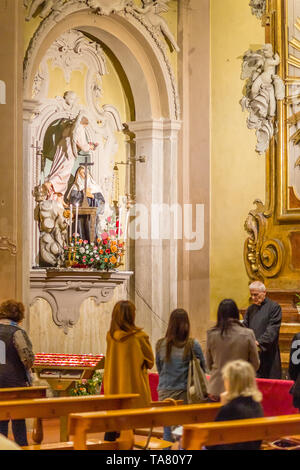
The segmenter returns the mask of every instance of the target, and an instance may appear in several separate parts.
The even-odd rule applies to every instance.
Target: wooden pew
[[[126,394],[122,395],[101,395],[73,397],[46,398],[26,400],[0,401],[0,420],[35,418],[43,419],[52,418],[59,418],[73,412],[79,411],[83,411],[115,410],[129,408],[133,406],[134,400],[140,395],[134,394]]]
[[[121,431],[121,436],[116,442],[116,449],[120,450],[133,448],[134,443],[133,430],[142,426],[150,428],[183,424],[213,421],[220,408],[220,403],[214,404],[185,405],[179,406],[169,406],[138,409],[133,409],[92,413],[72,413],[69,417],[69,435],[73,435],[74,449],[79,450],[83,450],[87,449],[87,434],[90,433],[116,431]],[[102,449],[106,449],[104,441]]]
[[[17,400],[21,400],[37,398],[45,398],[48,387],[46,386],[33,386],[31,387],[26,387],[4,388],[0,388],[0,401]]]
[[[0,401],[17,400],[21,400],[37,398],[46,398],[46,395],[48,388],[47,386],[32,386],[28,387],[18,387],[4,388],[0,388]],[[37,443],[41,443],[43,438],[43,429],[42,422],[39,418],[35,418],[33,426],[32,435],[33,440]]]
[[[300,414],[295,414],[291,415],[284,415],[276,417],[267,417],[263,418],[247,419],[208,423],[196,425],[185,425],[182,440],[182,447],[186,450],[200,450],[205,446],[245,442],[249,441],[266,440],[270,442],[278,438],[299,434],[300,428]]]

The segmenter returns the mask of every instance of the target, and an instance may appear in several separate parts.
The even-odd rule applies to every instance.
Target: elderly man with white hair
[[[256,342],[260,353],[260,366],[257,372],[257,377],[264,378],[277,379],[281,379],[281,365],[279,345],[279,333],[282,317],[281,307],[275,302],[270,299],[266,296],[266,287],[261,281],[254,281],[249,287],[252,301],[252,305],[248,308],[244,317],[244,325],[253,330],[256,338]]]

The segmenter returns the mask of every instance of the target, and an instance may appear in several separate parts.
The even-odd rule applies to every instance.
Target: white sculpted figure
[[[48,192],[47,198],[53,200],[59,200],[62,204],[63,200],[63,197],[67,189],[70,176],[76,159],[80,150],[84,155],[88,155],[91,150],[95,150],[97,143],[88,143],[85,129],[89,123],[87,117],[80,113],[74,122],[71,122],[65,126],[60,140],[58,143],[50,171],[45,182]]]
[[[35,219],[38,221],[40,233],[40,238],[39,242],[40,250],[40,263],[53,266],[62,266],[64,263],[64,248],[67,244],[68,224],[64,216],[64,210],[61,204],[57,201],[49,201],[45,200],[47,196],[47,189],[45,185],[41,185],[34,188],[33,194],[37,203],[38,203],[35,212]]]
[[[55,4],[58,0],[32,0],[32,2],[27,16],[26,17],[26,21],[30,21],[33,16],[41,5],[44,4],[41,11],[39,15],[41,18],[45,18],[54,8]]]
[[[280,58],[278,54],[273,54],[272,44],[265,44],[261,50],[256,51],[248,50],[243,57],[243,61],[241,79],[247,79],[246,89],[246,93],[240,102],[243,110],[248,109],[249,113],[247,124],[249,129],[256,128],[257,142],[256,151],[261,154],[267,150],[271,139],[274,134],[274,122],[276,111],[276,100],[280,100],[284,99],[285,93],[285,89],[283,81],[276,73],[276,67],[280,62]]]
[[[170,43],[172,47],[172,49],[178,52],[180,50],[175,39],[168,26],[165,20],[159,15],[163,12],[167,12],[168,10],[167,4],[169,0],[142,0],[143,4],[143,8],[142,9],[134,5],[132,9],[138,13],[143,15],[145,21],[149,26],[162,33]]]

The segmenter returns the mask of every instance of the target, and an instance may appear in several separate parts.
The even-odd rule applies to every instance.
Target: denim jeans
[[[21,419],[19,420],[12,420],[12,429],[15,442],[20,446],[28,446],[27,436],[26,423],[25,419]],[[0,421],[0,434],[2,434],[6,437],[8,437],[8,427],[9,421]]]
[[[159,401],[160,400],[164,400],[168,398],[171,398],[175,400],[183,400],[185,405],[186,403],[187,405],[187,394],[186,390],[158,390]],[[170,426],[165,426],[164,428],[163,439],[170,442],[174,442],[174,439],[172,435],[172,427]]]

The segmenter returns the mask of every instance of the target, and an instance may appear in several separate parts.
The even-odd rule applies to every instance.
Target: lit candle
[[[77,240],[77,236],[78,220],[78,208],[79,204],[77,203],[76,202],[76,206],[75,221],[75,240]]]
[[[70,206],[70,219],[69,223],[70,227],[70,243],[72,240],[72,214],[73,216],[72,211],[72,203]]]

